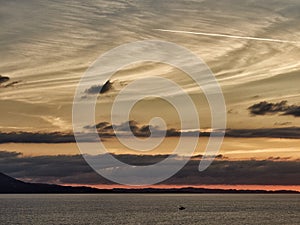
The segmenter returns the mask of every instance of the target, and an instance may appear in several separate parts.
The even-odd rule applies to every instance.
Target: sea
[[[39,225],[60,225],[89,224],[93,225],[104,224],[131,224],[135,225],[144,224],[170,224],[174,225],[179,224],[183,225],[200,224],[228,224],[232,225],[237,224],[246,224],[273,225],[275,224],[300,225],[300,195],[294,194],[44,194],[29,194],[7,195],[0,195],[0,225],[18,224]],[[181,205],[186,210],[178,210]]]

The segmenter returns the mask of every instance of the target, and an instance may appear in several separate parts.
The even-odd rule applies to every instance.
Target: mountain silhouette
[[[0,193],[95,193],[99,192],[99,190],[94,188],[84,187],[78,187],[64,186],[48,184],[31,183],[27,183],[13,178],[6,175],[2,173],[0,173]]]
[[[278,191],[254,190],[237,190],[233,189],[229,190],[217,189],[195,188],[191,187],[181,188],[170,188],[166,189],[160,188],[145,188],[135,189],[125,188],[103,189],[99,189],[87,187],[82,186],[82,187],[63,186],[51,184],[31,183],[27,183],[13,178],[2,173],[0,173],[0,194],[5,194],[32,193],[72,193],[175,193],[173,194],[188,193],[200,194],[211,193],[300,193],[296,191],[290,191],[286,190]]]

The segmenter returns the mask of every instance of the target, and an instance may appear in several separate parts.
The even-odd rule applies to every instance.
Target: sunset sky
[[[218,156],[212,165],[204,172],[198,172],[199,161],[204,152],[211,130],[211,119],[209,105],[202,90],[182,71],[167,64],[151,62],[139,62],[126,66],[113,75],[111,86],[107,92],[98,95],[95,119],[103,143],[116,158],[134,165],[148,165],[159,161],[171,154],[178,142],[180,132],[187,132],[181,129],[178,113],[170,104],[159,98],[144,99],[136,104],[128,119],[141,138],[148,136],[143,129],[154,116],[163,118],[172,135],[166,137],[160,146],[148,152],[138,152],[122,145],[111,130],[111,107],[118,93],[132,81],[153,76],[160,76],[174,81],[188,93],[197,109],[201,126],[199,130],[201,134],[193,157],[182,170],[161,184],[168,186],[204,186],[245,188],[250,187],[270,189],[275,185],[280,189],[300,190],[300,60],[300,2],[296,0],[281,1],[277,0],[229,0],[223,1],[211,0],[177,1],[142,0],[93,1],[15,0],[1,1],[0,14],[0,154],[0,171],[14,177],[25,181],[63,184],[101,186],[115,184],[101,177],[90,168],[82,157],[72,134],[72,106],[76,88],[83,74],[100,55],[122,44],[151,39],[173,42],[188,49],[202,59],[213,72],[223,91],[227,109],[227,132]],[[145,83],[135,92],[142,93],[148,89],[169,94],[178,99],[179,95],[156,83]],[[89,89],[85,95],[94,95],[99,93]],[[193,129],[194,123],[191,119],[189,128]],[[174,164],[179,158],[184,156],[174,156]],[[95,82],[95,86],[100,87],[104,84]],[[122,124],[113,124],[121,129]],[[93,124],[87,124],[87,131]]]

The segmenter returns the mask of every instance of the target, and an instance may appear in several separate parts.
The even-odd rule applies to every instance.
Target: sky
[[[96,107],[95,120],[99,134],[110,153],[132,163],[138,156],[142,165],[147,164],[150,157],[155,162],[165,155],[171,154],[179,139],[180,133],[190,131],[181,129],[178,113],[171,105],[162,99],[151,98],[138,102],[131,111],[129,119],[136,133],[141,139],[148,136],[147,126],[151,118],[159,116],[164,119],[169,133],[161,145],[150,151],[141,153],[130,149],[120,143],[111,129],[112,125],[117,126],[122,132],[122,124],[113,124],[111,114],[112,105],[121,90],[135,80],[158,76],[172,80],[182,87],[192,99],[199,115],[201,134],[192,160],[176,175],[163,183],[167,185],[285,185],[292,186],[299,185],[300,151],[300,91],[299,87],[300,77],[300,32],[298,28],[300,4],[297,0],[278,1],[236,0],[196,0],[190,1],[126,0],[108,1],[102,0],[74,1],[70,2],[49,0],[42,1],[32,0],[24,1],[18,0],[0,1],[0,59],[0,148],[1,172],[26,181],[81,185],[94,185],[112,184],[91,170],[83,160],[72,133],[72,108],[75,91],[82,76],[98,57],[111,49],[130,42],[153,39],[175,43],[188,49],[202,59],[212,71],[223,92],[227,110],[226,136],[215,162],[203,174],[196,170],[208,140],[208,135],[212,127],[209,105],[203,92],[187,74],[177,68],[162,63],[150,62],[139,62],[123,67],[111,77],[111,85],[105,93],[98,93],[103,84],[95,81],[94,87],[85,91],[87,97],[99,94]],[[136,93],[143,93],[151,89],[179,99],[180,95],[157,83],[146,83],[137,88]],[[190,119],[188,128],[194,129],[194,121]],[[86,124],[86,133],[95,124]],[[174,163],[181,159],[174,157]]]

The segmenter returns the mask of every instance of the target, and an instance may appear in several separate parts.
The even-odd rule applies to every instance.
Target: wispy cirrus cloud
[[[295,44],[300,43],[300,42],[287,40],[270,38],[255,37],[245,36],[240,36],[228,34],[212,33],[203,32],[187,31],[177,30],[159,29],[155,29],[153,30],[164,32],[176,33],[187,34],[200,35],[204,36],[217,37],[221,37],[237,39],[251,40],[258,41],[274,42],[283,43],[293,43]]]

